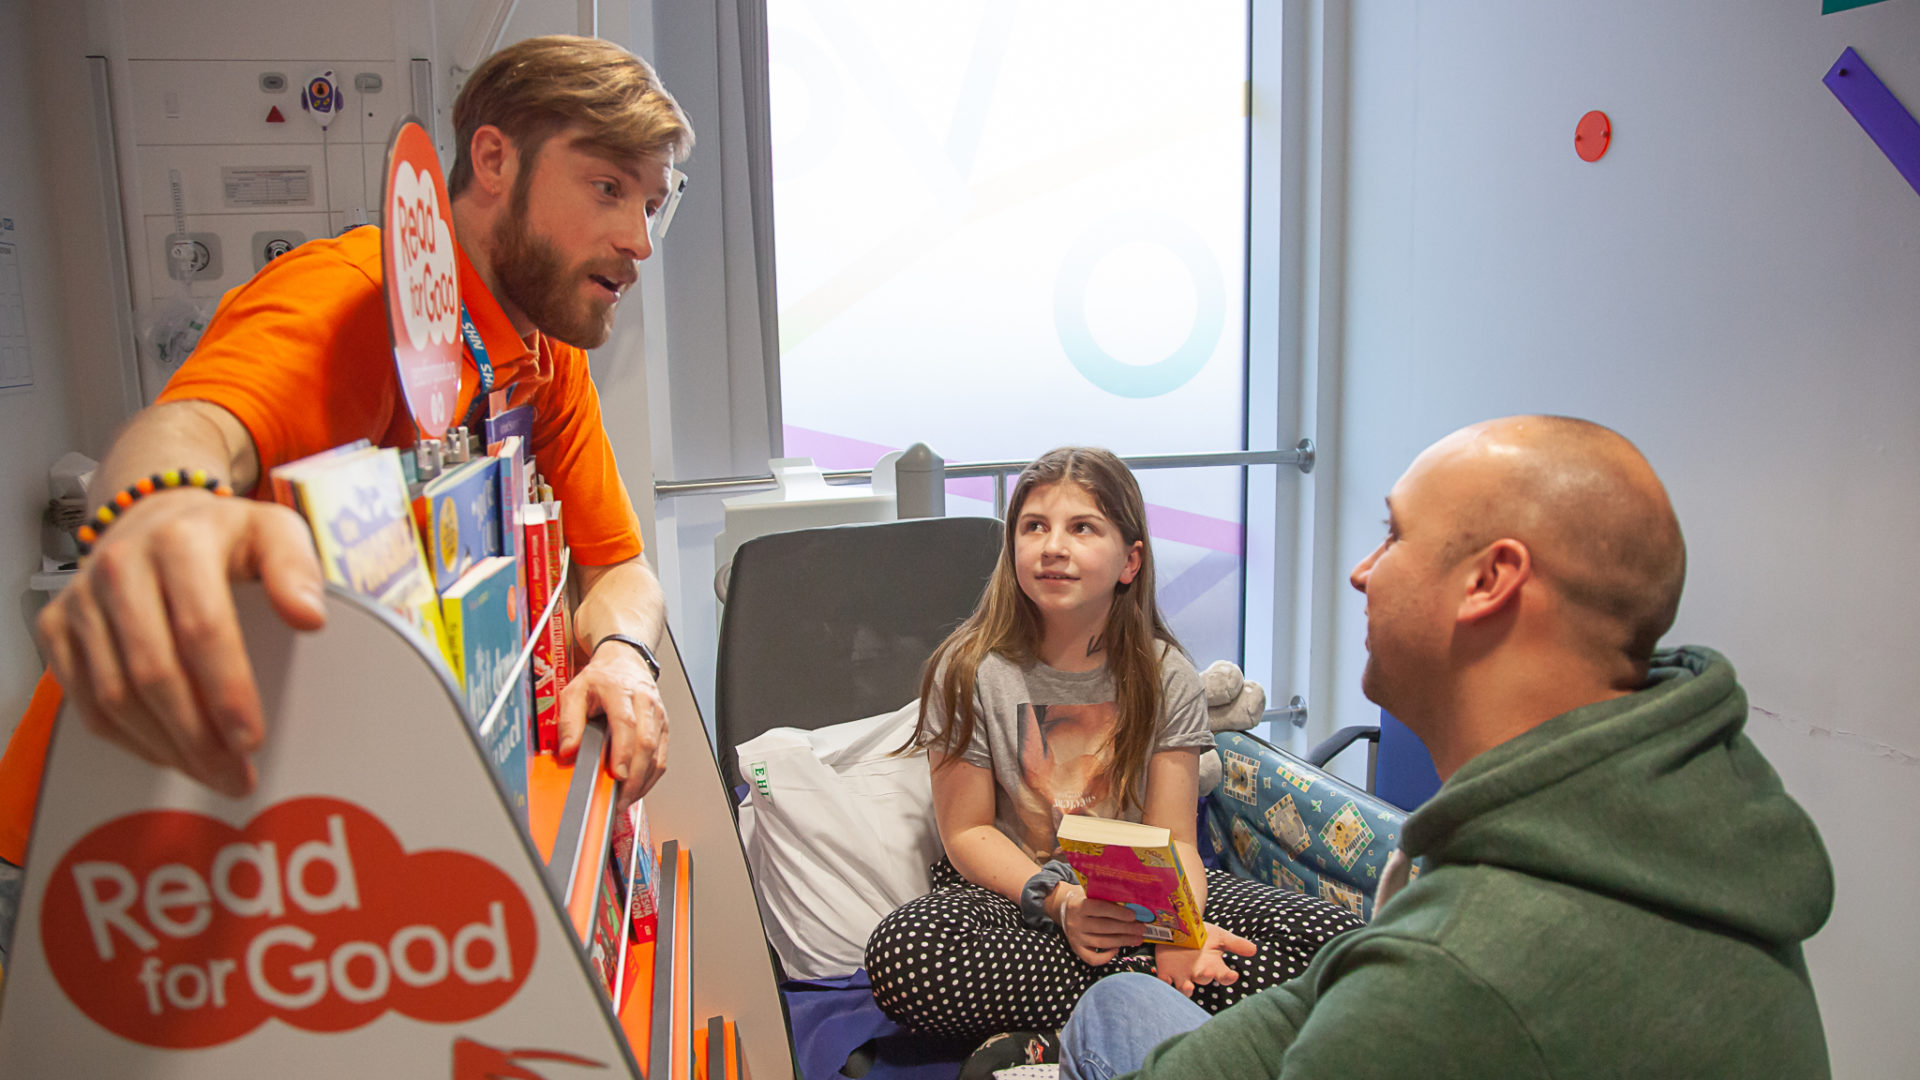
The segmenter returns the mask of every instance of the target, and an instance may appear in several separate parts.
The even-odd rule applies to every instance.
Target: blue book
[[[531,721],[527,669],[523,668],[520,675],[507,687],[504,703],[490,725],[483,722],[479,733],[489,763],[500,778],[522,829],[528,826],[528,757]]]
[[[485,431],[485,446],[488,453],[492,454],[497,446],[507,438],[517,435],[521,437],[523,447],[531,447],[535,407],[529,403],[506,410],[497,416],[490,416],[484,421]]]
[[[504,554],[501,544],[499,458],[481,457],[455,467],[426,484],[412,506],[437,594],[443,595],[481,560]]]
[[[508,700],[492,723],[479,730],[489,761],[507,789],[518,814],[525,819],[527,783],[526,730],[529,725],[524,669],[519,680],[508,680],[524,640],[524,612],[517,596],[515,560],[491,556],[471,568],[442,596],[441,603],[449,650],[459,660],[454,675],[465,691],[469,723],[481,726],[504,689]]]

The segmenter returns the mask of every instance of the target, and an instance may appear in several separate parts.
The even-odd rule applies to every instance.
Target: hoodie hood
[[[1407,821],[1402,847],[1433,869],[1446,864],[1486,864],[1561,882],[1777,945],[1798,943],[1813,935],[1831,914],[1833,869],[1815,827],[1743,731],[1749,708],[1730,663],[1712,650],[1690,646],[1654,655],[1647,687],[1634,694],[1570,711],[1469,761]]]

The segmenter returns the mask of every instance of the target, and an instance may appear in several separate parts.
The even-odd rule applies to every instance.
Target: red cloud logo
[[[359,806],[333,798],[306,797],[275,804],[241,830],[207,816],[183,811],[149,811],[118,818],[95,829],[69,849],[54,872],[43,902],[42,943],[55,978],[75,1005],[110,1031],[142,1044],[171,1048],[211,1047],[241,1037],[271,1017],[312,1032],[340,1032],[368,1024],[391,1009],[425,1022],[466,1022],[491,1012],[513,997],[531,970],[538,942],[531,909],[521,892],[500,868],[467,853],[437,850],[407,854],[383,822]]]

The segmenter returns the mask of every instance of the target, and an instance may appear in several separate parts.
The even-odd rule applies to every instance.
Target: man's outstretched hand
[[[654,676],[636,651],[618,642],[601,646],[561,693],[558,705],[558,757],[571,760],[577,752],[588,716],[605,715],[609,743],[606,752],[607,766],[619,784],[618,806],[622,811],[647,792],[667,769],[668,720]]]
[[[277,613],[297,630],[316,630],[325,622],[323,577],[306,522],[286,507],[242,498],[220,498],[205,490],[182,488],[157,492],[134,503],[104,532],[72,581],[41,612],[37,626],[67,701],[94,731],[154,763],[171,766],[231,797],[251,792],[258,778],[249,757],[266,735],[259,694],[237,621],[230,582],[259,579]]]

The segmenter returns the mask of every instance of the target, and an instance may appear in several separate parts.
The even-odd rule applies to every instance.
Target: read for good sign
[[[51,877],[42,903],[41,942],[54,977],[71,1002],[100,1025],[137,1044],[174,1049],[210,1047],[238,1039],[271,1019],[314,1032],[342,1032],[369,1024],[391,1010],[420,1021],[468,1022],[496,1010],[516,995],[533,967],[537,939],[533,912],[503,870],[469,853],[441,850],[406,852],[387,825],[363,808],[336,798],[302,797],[271,805],[241,829],[192,811],[152,810],[119,817],[93,829],[64,853]]]
[[[384,284],[395,360],[406,400],[424,437],[439,438],[454,420],[460,362],[460,297],[449,198],[430,137],[418,123],[405,120],[396,131],[388,153],[382,238]]]

